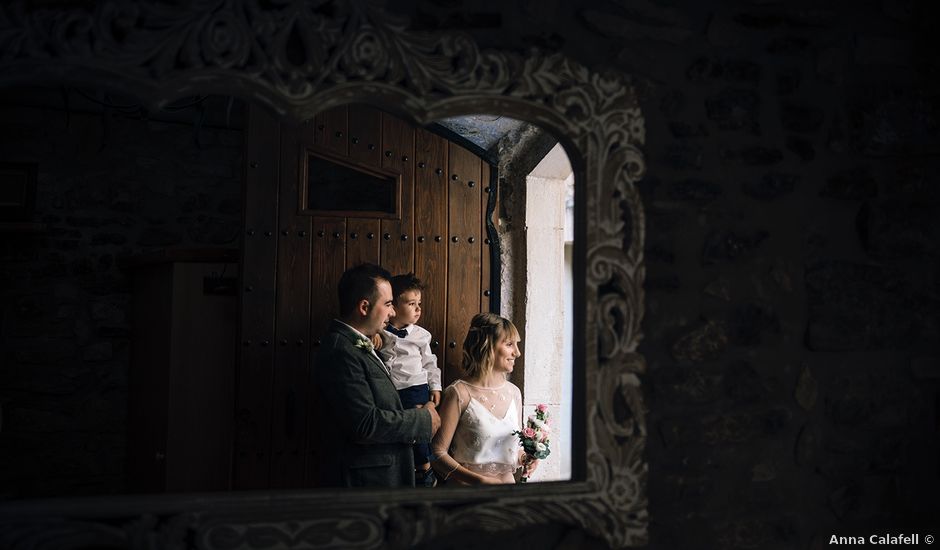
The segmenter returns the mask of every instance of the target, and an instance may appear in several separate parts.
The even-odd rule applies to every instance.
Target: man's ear
[[[363,299],[358,302],[357,307],[357,312],[363,317],[367,316],[370,310],[370,304],[369,300]]]

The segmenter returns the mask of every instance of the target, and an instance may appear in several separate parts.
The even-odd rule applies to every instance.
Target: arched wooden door
[[[430,331],[445,385],[460,375],[460,347],[472,316],[496,303],[490,284],[491,247],[486,213],[494,211],[497,192],[491,166],[466,148],[439,135],[367,106],[350,106],[330,110],[301,125],[286,125],[255,106],[250,109],[246,133],[245,230],[242,264],[241,342],[236,403],[236,431],[233,461],[233,489],[310,487],[321,450],[309,445],[319,419],[314,418],[313,357],[320,339],[337,313],[336,285],[344,269],[363,262],[378,263],[394,274],[413,272],[426,283],[421,324]],[[380,183],[384,177],[395,186],[393,211],[364,211],[335,197],[317,197],[319,187],[309,187],[311,171],[332,169],[358,171]],[[332,211],[320,208],[326,202]]]

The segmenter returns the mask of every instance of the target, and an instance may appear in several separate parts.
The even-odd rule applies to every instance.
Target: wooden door
[[[417,236],[415,247],[415,275],[426,283],[426,288],[422,294],[422,318],[420,322],[432,335],[432,351],[437,355],[439,368],[446,370],[446,347],[440,343],[446,341],[447,297],[448,280],[447,275],[447,207],[448,193],[446,175],[448,171],[447,140],[423,129],[418,129],[416,133],[415,204],[415,231]]]
[[[246,137],[246,169],[245,218],[247,232],[243,261],[242,336],[233,486],[237,489],[308,487],[316,477],[319,450],[312,443],[316,435],[314,368],[329,368],[314,361],[318,344],[338,312],[336,287],[343,270],[363,262],[379,263],[394,275],[413,272],[426,284],[421,325],[431,332],[445,384],[460,376],[460,348],[471,318],[476,312],[490,310],[490,257],[486,231],[491,166],[473,152],[434,133],[367,106],[348,106],[325,111],[303,125],[280,124],[269,114],[252,107]],[[320,155],[356,169],[394,176],[399,183],[398,205],[393,215],[311,211],[305,206],[309,154]]]
[[[308,391],[310,302],[312,218],[296,215],[299,206],[295,183],[301,175],[302,165],[296,152],[309,142],[307,138],[309,125],[282,124],[280,135],[280,172],[278,182],[279,203],[277,228],[278,234],[276,266],[275,333],[268,346],[274,347],[274,368],[271,383],[270,446],[269,488],[294,488],[304,472],[307,411],[309,399]]]
[[[265,489],[270,487],[269,480],[271,441],[272,386],[275,361],[274,349],[270,344],[274,337],[278,232],[276,231],[279,199],[280,125],[271,114],[256,108],[250,108],[245,132],[244,229],[240,285],[240,352],[238,358],[232,486],[236,489]]]

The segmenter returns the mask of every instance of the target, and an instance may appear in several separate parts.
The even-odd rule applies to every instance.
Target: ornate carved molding
[[[28,512],[14,503],[0,506],[0,547],[41,547],[54,534],[59,547],[80,546],[85,542],[143,547],[158,541],[160,547],[244,548],[297,547],[374,547],[384,542],[406,548],[450,529],[469,528],[495,531],[555,520],[584,528],[619,548],[646,543],[645,407],[638,376],[644,372],[644,360],[637,353],[643,309],[643,211],[634,183],[643,173],[644,122],[632,86],[623,75],[596,73],[558,54],[481,51],[468,35],[409,32],[407,21],[395,18],[365,1],[203,0],[189,3],[76,2],[68,9],[37,8],[24,1],[0,5],[0,86],[40,84],[86,85],[130,94],[156,109],[182,96],[209,93],[235,95],[267,105],[283,116],[304,120],[329,106],[364,100],[422,122],[471,111],[501,114],[535,123],[560,136],[575,169],[584,305],[582,341],[585,397],[582,419],[586,428],[586,480],[562,484],[447,490],[426,501],[426,493],[401,491],[346,494],[326,491],[256,495],[219,495],[198,499],[187,497],[123,497],[29,504]]]

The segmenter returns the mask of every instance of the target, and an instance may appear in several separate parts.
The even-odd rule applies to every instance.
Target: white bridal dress
[[[495,388],[486,388],[458,380],[444,391],[456,393],[461,414],[447,453],[461,465],[470,470],[482,474],[511,480],[511,474],[518,468],[521,446],[517,435],[513,431],[521,430],[522,424],[521,392],[516,386],[508,381]]]

